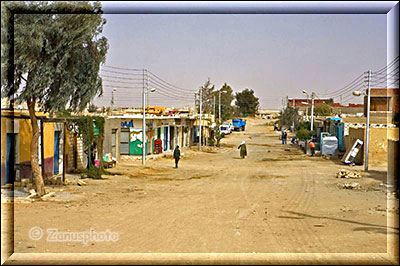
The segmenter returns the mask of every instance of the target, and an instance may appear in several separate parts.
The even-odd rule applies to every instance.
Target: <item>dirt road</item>
[[[88,180],[88,186],[71,186],[64,190],[71,192],[75,197],[59,202],[52,201],[15,204],[15,252],[65,252],[88,253],[96,252],[135,253],[166,253],[170,252],[185,253],[386,253],[388,249],[388,237],[398,237],[398,224],[394,226],[387,223],[399,209],[387,209],[387,201],[397,202],[380,189],[379,171],[373,176],[352,180],[361,184],[361,189],[353,190],[343,189],[342,184],[350,181],[336,179],[336,171],[345,167],[337,161],[307,156],[293,146],[280,144],[277,133],[273,132],[263,119],[249,119],[246,131],[234,133],[222,140],[223,147],[210,149],[200,153],[195,149],[182,151],[184,155],[177,170],[171,157],[148,161],[145,167],[141,166],[140,161],[119,163],[117,167],[109,171],[119,175],[105,176],[106,180]],[[94,242],[86,245],[74,242],[47,242],[44,236],[39,242],[29,239],[29,230],[36,225],[43,229],[56,228],[60,231],[79,232],[88,231],[91,227],[99,233],[108,230],[118,233],[118,242]],[[240,159],[237,145],[243,140],[247,142],[248,157]]]

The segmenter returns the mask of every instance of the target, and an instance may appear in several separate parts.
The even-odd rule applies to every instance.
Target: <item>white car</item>
[[[231,121],[229,122],[225,122],[221,125],[227,126],[228,126],[228,127],[231,133],[234,129],[234,127],[232,122]]]
[[[231,130],[230,130],[228,125],[223,125],[225,124],[221,125],[220,125],[219,129],[220,133],[224,133],[226,135],[231,133]]]

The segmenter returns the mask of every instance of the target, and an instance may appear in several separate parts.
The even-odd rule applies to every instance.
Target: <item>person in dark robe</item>
[[[173,155],[173,156],[175,160],[175,168],[178,168],[178,163],[180,159],[180,154],[181,156],[178,144],[174,150]]]
[[[238,146],[238,149],[240,149],[240,156],[242,159],[246,157],[244,156],[247,156],[247,150],[246,146],[245,141],[241,141],[243,142]]]

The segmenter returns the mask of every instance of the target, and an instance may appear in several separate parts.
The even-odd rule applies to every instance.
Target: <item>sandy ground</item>
[[[148,161],[144,168],[140,161],[119,163],[117,167],[109,171],[116,175],[106,175],[104,180],[85,180],[89,185],[63,187],[64,191],[72,193],[70,197],[57,196],[50,201],[40,201],[14,204],[14,252],[19,253],[170,253],[376,253],[389,253],[393,246],[388,239],[394,239],[398,242],[398,219],[392,218],[398,215],[398,201],[380,185],[386,179],[386,172],[372,168],[371,174],[364,173],[361,179],[336,179],[336,172],[343,168],[353,170],[363,168],[343,166],[338,160],[327,160],[320,157],[309,157],[293,146],[280,144],[279,135],[266,125],[267,119],[249,119],[246,132],[235,132],[222,140],[222,148],[206,148],[201,153],[194,148],[181,151],[184,155],[177,170],[173,168],[173,158],[163,158]],[[92,229],[98,232],[110,231],[118,233],[118,241],[92,242],[85,245],[79,242],[50,242],[45,239],[48,228],[54,228],[64,232],[84,232]],[[41,227],[45,236],[38,241],[30,239],[29,234],[32,227]],[[248,155],[245,159],[240,159],[237,144],[246,139]],[[362,188],[353,190],[343,189],[342,185],[347,182],[358,182]],[[4,211],[12,209],[12,203],[2,204]],[[3,236],[9,232],[2,227]]]

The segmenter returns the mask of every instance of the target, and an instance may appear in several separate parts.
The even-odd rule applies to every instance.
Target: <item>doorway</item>
[[[59,166],[60,150],[59,145],[60,147],[60,131],[55,131],[54,138],[54,174],[58,174],[59,172]]]
[[[5,184],[12,183],[14,183],[15,177],[15,162],[16,162],[15,158],[16,134],[14,133],[7,133],[6,136],[6,166],[5,181],[4,179]]]

